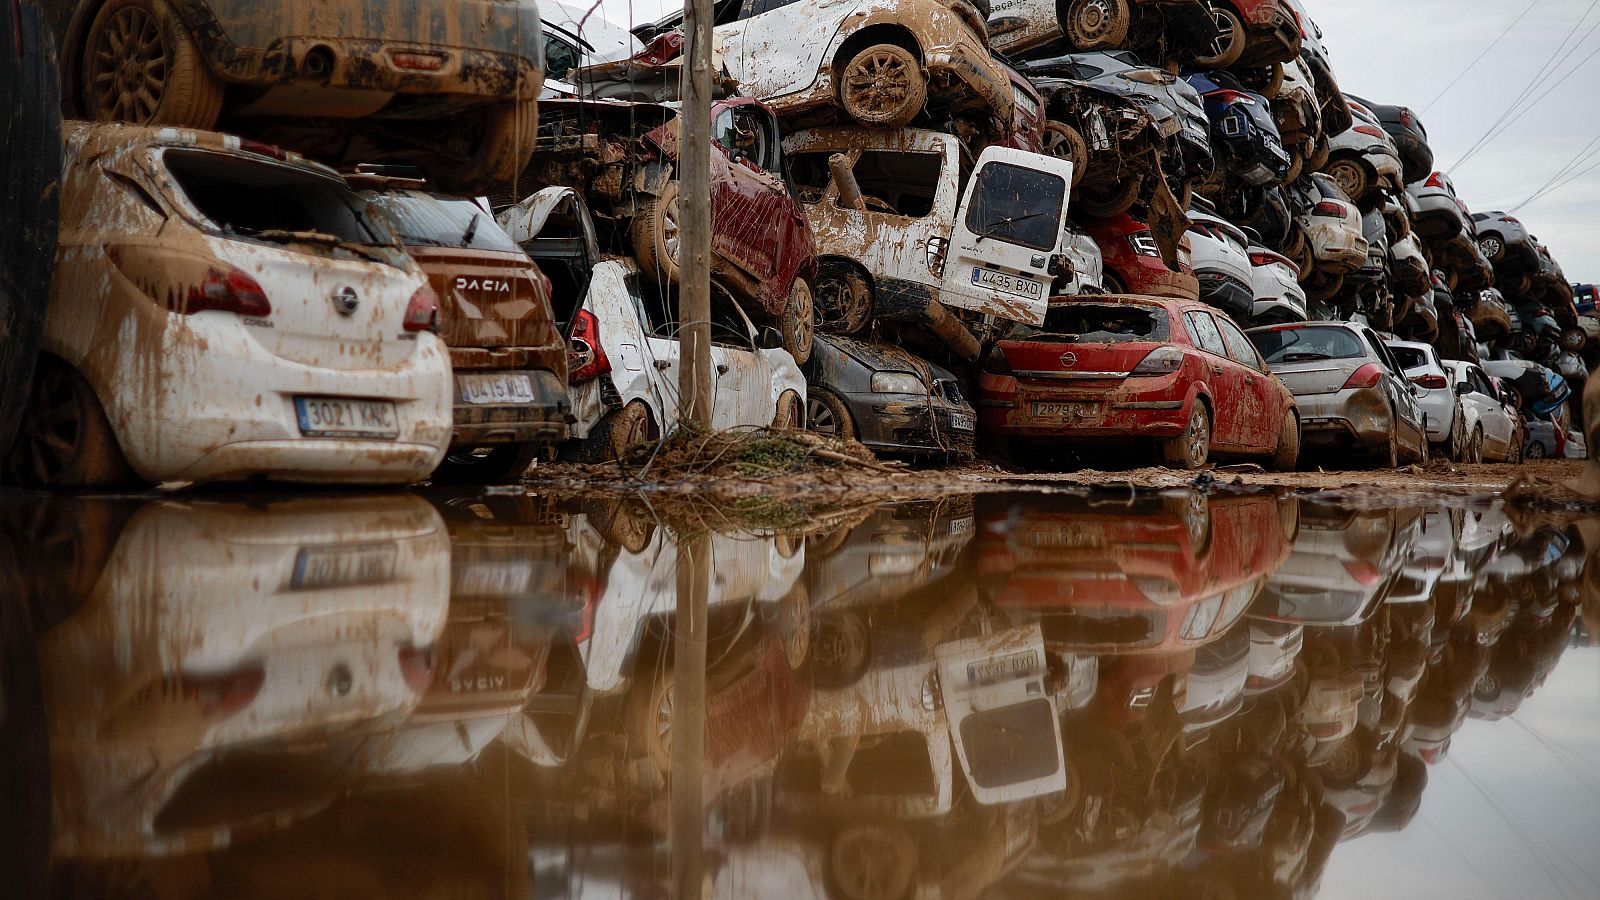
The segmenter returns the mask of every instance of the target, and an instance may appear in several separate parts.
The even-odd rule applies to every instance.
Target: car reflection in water
[[[22,791],[0,798],[0,815],[23,859],[48,868],[52,896],[190,898],[307,896],[660,897],[673,893],[671,791],[688,789],[703,812],[704,894],[874,900],[996,897],[1315,896],[1341,841],[1408,828],[1465,721],[1516,716],[1600,621],[1600,520],[1474,503],[1397,508],[1222,489],[1153,495],[995,494],[817,510],[793,530],[737,525],[721,511],[694,507],[709,547],[705,743],[700,783],[674,783],[671,734],[682,721],[673,645],[682,512],[636,498],[543,498],[501,490],[370,496],[71,498],[0,494],[0,746]]]

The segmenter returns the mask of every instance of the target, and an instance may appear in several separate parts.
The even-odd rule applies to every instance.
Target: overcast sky
[[[1456,185],[1473,210],[1508,209],[1528,199],[1577,157],[1576,172],[1598,166],[1515,213],[1550,247],[1572,281],[1600,281],[1600,57],[1600,0],[1360,0],[1306,0],[1306,5],[1323,30],[1342,88],[1377,102],[1405,104],[1422,114],[1440,167],[1450,167]],[[654,21],[675,4],[661,0],[600,0],[604,16],[618,23]],[[1459,167],[1456,163],[1506,111],[1524,114]],[[1516,102],[1549,62],[1540,86]],[[1467,66],[1504,33],[1504,37],[1469,71]],[[1434,98],[1465,70],[1465,75],[1435,103]],[[1571,38],[1552,63],[1551,57],[1569,34]],[[1531,6],[1531,10],[1507,32],[1507,27]]]

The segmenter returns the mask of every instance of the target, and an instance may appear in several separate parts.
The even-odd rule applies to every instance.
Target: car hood
[[[896,347],[835,336],[818,335],[814,340],[825,347],[830,347],[844,353],[871,371],[908,371],[916,373],[926,382],[941,380],[954,380],[955,376],[946,370]]]

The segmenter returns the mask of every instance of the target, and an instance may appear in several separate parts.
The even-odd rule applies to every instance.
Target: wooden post
[[[701,530],[691,534],[680,535],[677,546],[676,599],[672,696],[670,781],[669,786],[671,815],[669,835],[674,900],[695,900],[701,896],[704,882],[704,819],[703,792],[706,721],[706,671],[708,598],[710,578],[710,536]]]
[[[711,425],[712,393],[710,346],[710,245],[711,223],[710,194],[710,131],[713,5],[711,0],[683,0],[686,40],[685,69],[681,74],[682,95],[678,173],[679,181],[679,255],[680,275],[679,312],[681,351],[679,423],[708,431]]]

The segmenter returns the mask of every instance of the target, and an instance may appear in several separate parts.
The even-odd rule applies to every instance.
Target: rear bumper
[[[546,370],[524,370],[532,377],[534,400],[528,403],[488,404],[471,404],[464,401],[462,393],[458,390],[455,399],[451,449],[462,449],[494,444],[535,442],[552,443],[565,440],[569,435],[569,426],[574,420],[566,386],[555,374]]]
[[[1197,269],[1195,274],[1199,284],[1199,294],[1202,301],[1224,312],[1236,320],[1245,321],[1251,316],[1255,301],[1253,286],[1232,274],[1214,269]]]
[[[1131,438],[1169,438],[1181,434],[1186,426],[1191,405],[1191,386],[1183,374],[1128,378],[1111,387],[1087,387],[1064,382],[1058,385],[1019,381],[1016,377],[983,373],[979,380],[978,419],[984,433],[1019,437],[1088,440]],[[1036,403],[1069,403],[1078,411],[1070,416],[1041,414]]]
[[[941,397],[930,402],[926,396],[902,394],[854,393],[842,395],[854,416],[858,441],[878,452],[918,455],[941,454],[970,457],[975,451],[975,414],[971,408],[949,402]]]
[[[1323,447],[1341,445],[1353,441],[1364,446],[1381,444],[1386,441],[1393,425],[1386,398],[1379,387],[1343,390],[1327,394],[1295,395],[1300,414],[1302,439],[1306,444]]]

